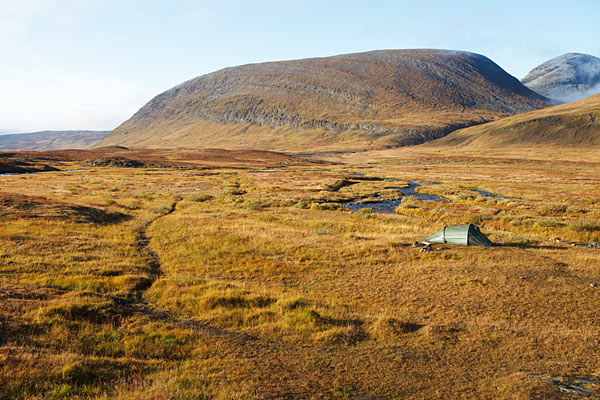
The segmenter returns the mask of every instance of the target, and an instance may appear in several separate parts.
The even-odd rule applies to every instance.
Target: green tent
[[[478,227],[472,224],[467,225],[453,226],[447,226],[442,230],[427,238],[426,241],[432,243],[442,243],[466,245],[493,246],[495,244],[487,238],[480,230]]]

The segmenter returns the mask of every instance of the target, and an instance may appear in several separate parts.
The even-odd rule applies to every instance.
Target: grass
[[[598,111],[600,107],[600,96],[594,95],[582,100],[545,108],[500,119],[493,122],[459,130],[435,142],[432,146],[448,146],[475,149],[511,148],[520,149],[530,147],[547,148],[554,145],[556,153],[560,153],[563,146],[571,150],[576,149],[586,150],[591,148],[596,150],[600,141],[597,134],[598,130]]]
[[[0,398],[249,399],[304,398],[560,398],[560,389],[544,377],[592,376],[600,372],[597,345],[600,328],[597,317],[600,297],[598,290],[597,249],[571,246],[571,242],[600,241],[598,225],[600,166],[596,163],[443,157],[429,154],[388,153],[376,164],[366,164],[359,153],[344,161],[370,177],[387,177],[440,184],[418,188],[420,192],[441,195],[449,202],[427,202],[408,196],[393,214],[378,214],[366,209],[353,213],[341,207],[343,201],[379,191],[394,191],[386,180],[364,180],[337,188],[349,165],[327,164],[320,173],[300,164],[280,173],[253,173],[225,163],[206,169],[92,167],[87,171],[2,178],[0,238]],[[440,245],[425,253],[410,246],[447,225],[476,221],[486,235],[507,246],[480,248]],[[471,191],[474,187],[518,199],[490,198]]]

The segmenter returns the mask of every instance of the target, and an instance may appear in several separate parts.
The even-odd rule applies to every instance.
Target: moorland
[[[0,177],[0,399],[111,398],[136,399],[288,399],[509,398],[514,399],[591,398],[599,396],[600,280],[597,243],[600,239],[600,165],[593,151],[561,152],[520,149],[493,153],[426,145],[373,151],[292,155],[262,151],[194,150],[131,150],[117,147],[84,151],[1,153],[4,166],[26,163],[48,172]],[[435,244],[430,252],[411,246],[447,225],[474,223],[499,246],[489,248]],[[348,205],[392,202],[398,205],[382,214],[365,207],[353,212]],[[401,191],[413,182],[424,184],[408,197]],[[435,195],[436,201],[424,200],[423,194]]]

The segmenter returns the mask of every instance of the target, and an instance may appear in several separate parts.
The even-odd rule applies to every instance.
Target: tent
[[[467,225],[453,226],[447,226],[442,230],[427,238],[426,241],[432,243],[442,243],[466,245],[493,246],[495,244],[487,238],[480,230],[478,227],[472,224]]]

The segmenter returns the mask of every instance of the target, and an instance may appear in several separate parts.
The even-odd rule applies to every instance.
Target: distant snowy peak
[[[564,102],[569,102],[579,100],[595,94],[600,93],[600,58],[585,54],[575,53],[567,53],[543,63],[529,72],[521,81],[527,87],[546,97]]]

